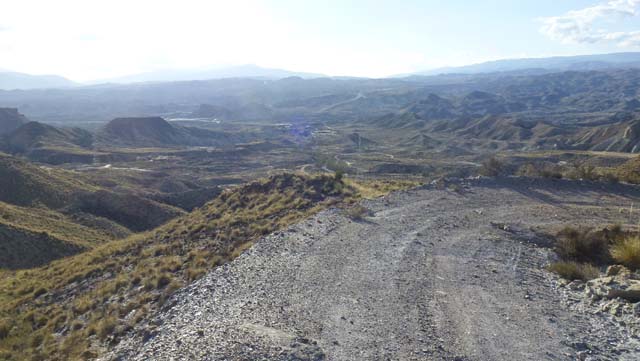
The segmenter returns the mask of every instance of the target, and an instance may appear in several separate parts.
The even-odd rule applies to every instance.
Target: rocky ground
[[[594,300],[584,284],[567,284],[543,269],[554,256],[542,231],[566,224],[636,223],[637,218],[630,206],[640,200],[640,192],[637,187],[576,182],[511,178],[499,180],[482,179],[458,181],[448,186],[432,185],[363,203],[373,214],[360,222],[349,219],[338,209],[327,210],[287,230],[267,236],[235,261],[216,269],[198,281],[178,292],[167,304],[165,310],[149,322],[138,327],[105,358],[124,360],[505,360],[636,360],[640,358],[638,335],[629,324],[636,319],[634,303],[621,305],[620,317],[599,305],[608,298]]]

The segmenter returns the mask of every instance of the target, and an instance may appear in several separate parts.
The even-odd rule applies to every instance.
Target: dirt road
[[[137,329],[137,335],[122,342],[111,357],[124,359],[233,360],[510,360],[639,359],[640,349],[623,336],[591,332],[594,322],[607,323],[566,307],[554,277],[543,269],[553,255],[544,245],[549,241],[537,235],[540,229],[567,223],[606,224],[613,222],[637,223],[638,216],[627,211],[632,203],[640,204],[640,192],[635,187],[562,181],[513,179],[460,181],[456,191],[426,187],[363,203],[375,214],[364,221],[353,222],[336,210],[328,210],[287,230],[266,237],[234,262],[214,270],[194,284],[180,291],[153,323]]]

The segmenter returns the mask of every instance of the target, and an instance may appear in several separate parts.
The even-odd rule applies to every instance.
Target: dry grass
[[[556,237],[556,250],[562,261],[552,264],[549,269],[567,279],[573,280],[577,279],[586,280],[597,277],[599,273],[595,266],[602,266],[607,265],[614,261],[624,264],[631,268],[640,267],[640,238],[631,236],[630,232],[623,230],[621,226],[615,225],[599,230],[586,227],[566,227],[559,232]]]
[[[556,238],[556,250],[560,257],[564,260],[597,264],[607,264],[611,259],[609,248],[616,241],[623,238],[625,234],[619,226],[613,226],[600,230],[596,230],[586,227],[566,227],[559,232]]]
[[[635,236],[633,237],[628,237],[613,244],[611,248],[611,254],[614,260],[620,263],[633,270],[640,269],[640,236]]]
[[[581,263],[570,261],[563,261],[554,263],[549,266],[549,270],[559,275],[563,278],[570,280],[581,280],[585,281],[599,277],[599,269],[589,264]]]

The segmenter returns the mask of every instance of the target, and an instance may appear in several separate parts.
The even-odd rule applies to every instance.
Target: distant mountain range
[[[509,72],[529,70],[551,71],[581,71],[615,69],[624,68],[640,68],[640,52],[629,52],[625,53],[619,53],[592,55],[560,57],[517,59],[509,59],[493,61],[458,67],[448,67],[440,68],[408,74],[403,74],[395,77],[420,76],[431,76],[445,74],[471,74],[505,72]]]
[[[84,85],[92,85],[108,83],[125,84],[135,83],[166,82],[236,78],[268,79],[273,80],[281,79],[290,77],[313,78],[325,77],[325,75],[312,73],[296,72],[280,69],[263,68],[255,65],[241,65],[228,67],[199,70],[166,70],[143,73],[114,78],[93,81],[81,84],[57,75],[33,75],[0,69],[0,90],[25,90],[36,89],[67,88]]]
[[[235,78],[275,80],[293,77],[307,79],[327,77],[322,74],[289,71],[284,69],[266,68],[248,64],[244,65],[203,69],[172,69],[149,72],[93,81],[81,84],[57,75],[32,75],[0,69],[0,90],[19,90],[67,88],[83,85],[147,83],[208,80]],[[534,74],[567,71],[580,71],[603,70],[631,68],[640,68],[640,52],[560,57],[517,59],[510,59],[494,61],[458,67],[447,67],[394,76],[390,78],[399,78],[421,76],[433,76],[445,74],[459,74],[468,75],[486,73],[501,73],[516,72]]]
[[[33,89],[66,88],[76,86],[77,84],[70,80],[60,76],[54,75],[33,75],[15,72],[5,71],[0,70],[0,89],[5,90],[12,90],[17,89],[24,90]]]
[[[204,80],[228,78],[255,78],[280,79],[290,77],[313,78],[324,77],[325,75],[312,73],[294,72],[280,69],[264,68],[254,65],[241,65],[228,67],[199,70],[163,70],[150,72],[103,80],[99,82],[120,83],[159,82],[185,81],[192,80]]]

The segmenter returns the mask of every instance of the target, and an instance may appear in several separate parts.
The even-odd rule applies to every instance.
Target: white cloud
[[[548,17],[540,19],[542,23],[541,32],[553,39],[561,41],[565,43],[587,43],[591,44],[600,43],[614,43],[621,47],[633,47],[640,46],[640,31],[616,32],[597,27],[602,21],[608,25],[615,21],[626,18],[635,17],[640,14],[640,0],[609,0],[608,2],[578,10],[572,10],[561,16]]]

